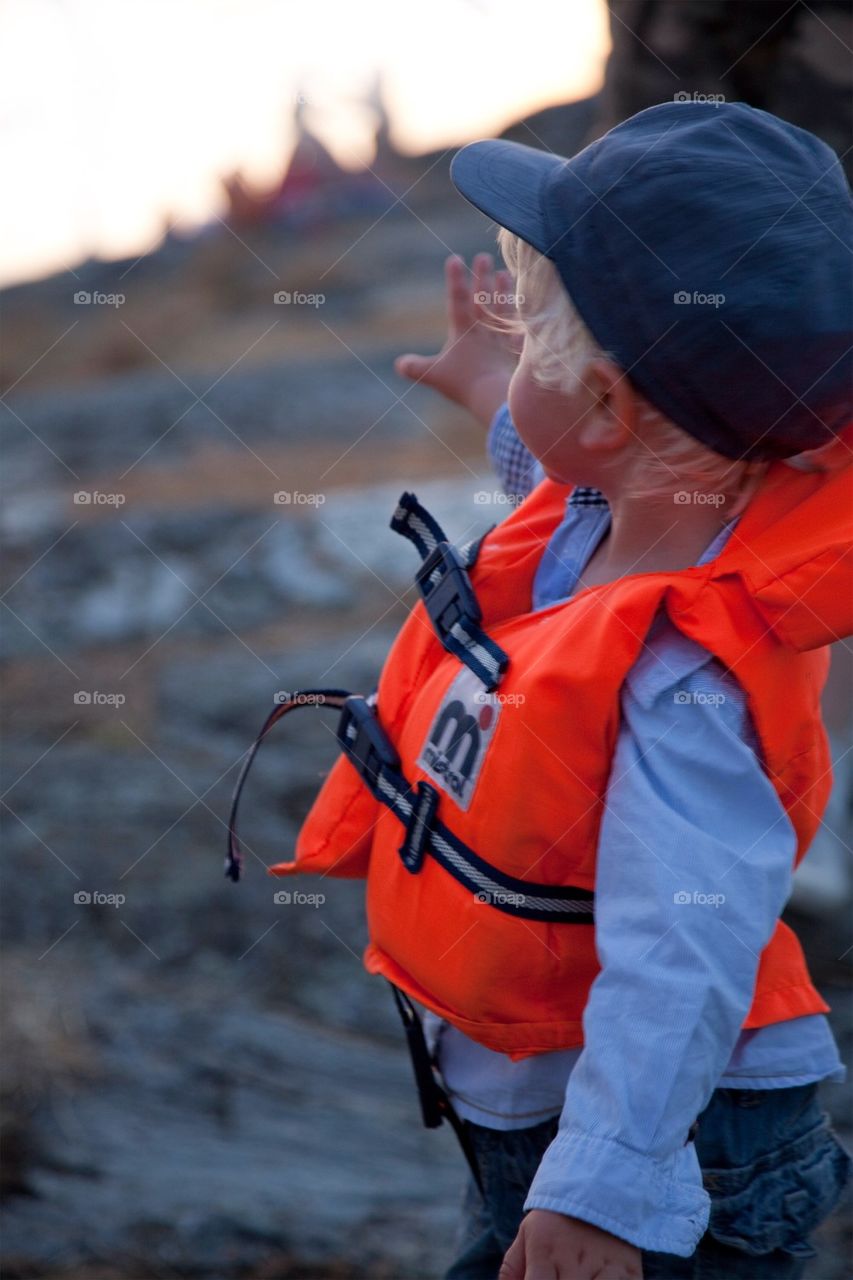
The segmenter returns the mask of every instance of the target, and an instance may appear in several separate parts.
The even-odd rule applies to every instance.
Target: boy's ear
[[[580,439],[588,448],[601,452],[616,452],[637,436],[637,402],[636,395],[626,375],[617,365],[605,357],[597,357],[589,362],[584,372],[583,381],[592,399],[592,406],[581,428]]]

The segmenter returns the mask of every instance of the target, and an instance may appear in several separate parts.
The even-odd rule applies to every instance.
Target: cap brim
[[[501,226],[506,228],[544,254],[548,252],[551,238],[545,220],[544,189],[550,178],[566,164],[565,158],[519,143],[501,140],[482,140],[465,145],[453,158],[450,167],[450,177],[457,190],[473,205]]]

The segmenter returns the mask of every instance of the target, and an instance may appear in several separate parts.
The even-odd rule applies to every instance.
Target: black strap
[[[429,617],[443,647],[467,666],[490,691],[498,687],[510,658],[481,628],[481,611],[467,571],[479,554],[482,538],[457,549],[450,543],[440,526],[412,493],[403,492],[389,526],[413,543],[423,559],[416,581]]]
[[[420,505],[414,493],[404,492],[401,496],[390,523],[392,530],[408,538],[416,547],[422,559],[426,559],[439,543],[447,541],[446,535],[438,523],[425,508]]]
[[[399,853],[409,872],[419,872],[426,852],[485,905],[518,917],[552,923],[588,925],[594,923],[594,892],[574,886],[538,883],[511,876],[486,861],[460,839],[436,816],[437,792],[425,782],[414,788],[401,771],[399,759],[372,706],[364,698],[354,695],[346,699],[337,733],[340,745],[375,798],[391,810],[406,829],[406,837]]]
[[[338,689],[297,690],[282,697],[267,718],[245,758],[234,791],[229,821],[225,875],[238,882],[243,860],[236,829],[238,807],[249,769],[266,734],[284,715],[300,706],[331,707],[342,711],[336,735],[343,750],[374,797],[392,811],[406,830],[399,854],[408,871],[417,875],[427,853],[483,903],[512,916],[553,923],[594,924],[594,892],[574,886],[539,883],[512,877],[483,859],[460,839],[436,816],[440,793],[423,780],[414,788],[400,770],[400,760],[369,699]]]
[[[272,727],[286,714],[300,706],[329,706],[340,710],[350,696],[349,691],[337,689],[311,689],[293,691],[279,696],[275,706],[268,716],[244,760],[233,794],[228,826],[228,846],[225,863],[225,875],[235,882],[239,881],[243,859],[236,831],[237,812],[242,791],[250,768],[263,739]]]
[[[397,1008],[403,1024],[410,1053],[424,1126],[431,1129],[439,1127],[443,1120],[447,1120],[455,1133],[478,1189],[483,1194],[484,1188],[475,1150],[463,1122],[453,1106],[446,1091],[437,1079],[436,1070],[427,1047],[421,1019],[411,999],[394,984],[389,982]]]

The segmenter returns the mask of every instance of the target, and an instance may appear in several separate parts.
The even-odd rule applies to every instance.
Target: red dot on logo
[[[492,706],[488,704],[481,707],[479,715],[479,724],[482,729],[487,729],[492,722],[494,714]]]

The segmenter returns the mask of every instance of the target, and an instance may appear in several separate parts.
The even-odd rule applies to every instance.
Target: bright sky
[[[373,119],[358,103],[380,70],[399,147],[412,152],[493,134],[523,112],[591,93],[600,85],[609,40],[604,0],[370,0],[55,0],[5,0],[0,9],[0,168],[6,179],[0,210],[0,284],[41,275],[75,264],[90,253],[110,258],[140,252],[156,242],[168,216],[187,229],[223,209],[218,179],[237,167],[261,186],[273,181],[292,145],[292,106],[300,91],[312,106],[306,120],[347,167],[369,160]]]

